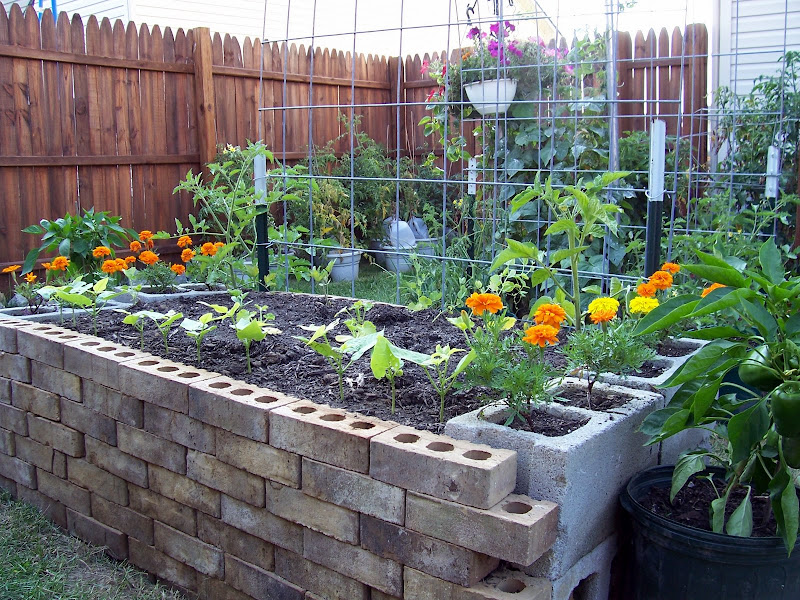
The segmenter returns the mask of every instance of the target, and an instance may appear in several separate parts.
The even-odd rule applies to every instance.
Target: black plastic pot
[[[632,518],[633,552],[630,600],[753,600],[762,598],[772,600],[797,600],[800,596],[800,549],[796,549],[789,559],[781,538],[744,538],[714,533],[679,524],[657,515],[644,508],[639,502],[653,486],[670,488],[673,466],[661,466],[646,470],[633,477],[620,497],[622,505]]]

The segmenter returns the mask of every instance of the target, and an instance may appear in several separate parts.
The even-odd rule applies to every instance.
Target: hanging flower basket
[[[483,116],[506,113],[516,93],[517,85],[517,80],[509,78],[493,79],[476,82],[464,85],[464,89],[468,98],[478,112]]]

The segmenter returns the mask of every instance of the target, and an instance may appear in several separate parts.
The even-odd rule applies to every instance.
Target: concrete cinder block
[[[370,600],[368,587],[361,583],[320,565],[309,561],[299,555],[279,548],[276,552],[275,563],[275,573],[279,576],[310,592],[331,600]]]
[[[90,409],[133,427],[143,428],[143,400],[124,395],[118,391],[83,378],[82,386],[83,390],[83,404]]]
[[[37,489],[36,468],[32,465],[17,458],[0,455],[0,475],[16,482],[30,489]]]
[[[514,490],[517,470],[516,453],[512,451],[492,448],[406,427],[398,427],[371,439],[370,476],[399,487],[458,503],[481,508],[491,508]]]
[[[71,373],[100,385],[120,391],[120,365],[131,360],[139,359],[152,358],[153,355],[95,337],[85,337],[81,339],[66,343],[63,348],[64,360],[64,369]]]
[[[481,582],[469,588],[447,582],[406,566],[404,570],[404,585],[405,597],[420,600],[551,600],[551,584],[547,579],[530,577],[522,572],[504,568],[498,569]]]
[[[200,421],[192,418],[183,413],[178,413],[144,401],[144,429],[153,434],[195,450],[211,454],[215,454],[215,428]]]
[[[282,394],[247,384],[228,377],[219,376],[213,379],[207,379],[191,385],[189,392],[189,413],[192,417],[220,428],[255,441],[268,442],[269,414],[273,409],[291,403],[296,400]]]
[[[444,580],[470,587],[482,579],[499,565],[499,559],[457,546],[369,516],[361,516],[361,546],[379,556],[427,573]]]
[[[38,323],[30,327],[18,328],[17,333],[17,351],[21,355],[59,369],[64,369],[64,344],[82,339],[86,335],[48,323]]]
[[[282,518],[296,523],[347,543],[358,544],[359,540],[359,515],[355,512],[307,495],[303,491],[271,482],[266,484],[266,510]]]
[[[252,600],[252,597],[237,590],[228,584],[221,580],[204,577],[199,580],[198,597],[201,600]]]
[[[296,488],[300,486],[301,460],[300,456],[229,432],[218,428],[216,439],[216,457],[221,461],[264,478]]]
[[[142,543],[134,538],[129,537],[129,562],[151,573],[168,582],[190,590],[197,589],[197,574],[194,569],[163,553],[151,546]]]
[[[567,572],[552,583],[552,600],[573,600],[578,597],[588,600],[608,600],[609,594],[611,571],[611,565],[617,551],[617,535],[613,534],[590,552],[576,562]]]
[[[91,515],[90,495],[89,491],[57,477],[38,468],[36,472],[38,485],[38,489],[41,493],[62,503],[67,507],[72,509],[85,515]]]
[[[287,521],[268,512],[241,501],[223,495],[221,505],[222,521],[227,524],[273,544],[299,554],[303,554],[303,529],[300,525]]]
[[[26,412],[7,404],[0,404],[0,427],[23,436],[28,436]]]
[[[304,600],[305,591],[298,587],[270,572],[229,555],[225,555],[225,579],[226,583],[258,600]]]
[[[88,462],[141,487],[148,487],[147,464],[141,460],[123,452],[117,448],[104,443],[89,436],[85,438],[86,458]]]
[[[510,495],[490,509],[479,509],[409,492],[406,501],[407,510],[405,526],[409,529],[479,552],[518,564],[530,565],[551,547],[556,538],[558,521],[558,506],[552,502],[535,500],[521,495]]]
[[[20,355],[4,352],[0,352],[0,376],[13,381],[17,381],[27,383],[31,383],[31,374],[30,359]]]
[[[110,445],[116,445],[116,422],[112,419],[78,403],[69,400],[61,397],[60,403],[61,423],[71,428],[102,441]]]
[[[11,404],[19,409],[27,411],[54,421],[60,420],[60,407],[58,395],[45,391],[31,385],[15,381],[12,381]]]
[[[17,435],[15,441],[16,451],[16,457],[41,469],[49,472],[53,472],[53,458],[54,452],[51,446],[47,446],[39,443],[30,438]]]
[[[205,543],[194,537],[156,521],[154,525],[154,533],[155,545],[157,549],[204,574],[216,578],[222,578],[224,574],[223,552],[217,548]]]
[[[152,519],[156,519],[176,529],[193,536],[197,533],[195,510],[189,507],[155,493],[148,489],[142,488],[133,484],[128,484],[129,496],[129,506],[133,510]]]
[[[128,491],[126,481],[82,459],[67,457],[67,473],[71,482],[92,492],[120,506],[128,506]]]
[[[125,559],[128,555],[127,536],[123,533],[111,527],[107,526],[92,518],[66,508],[67,529],[75,536],[93,545],[105,547],[106,553],[119,560]]]
[[[183,504],[199,510],[215,517],[220,517],[220,492],[198,483],[186,476],[180,475],[154,465],[150,465],[148,471],[150,490]]]
[[[9,456],[15,456],[15,443],[14,438],[15,434],[11,431],[4,429],[0,429],[0,453]]]
[[[214,457],[206,454],[190,450],[187,457],[187,476],[191,479],[238,499],[259,507],[263,507],[265,499],[264,479],[231,466],[218,460]]]
[[[365,514],[377,517],[389,522],[402,525],[405,517],[405,490],[376,480],[364,475],[303,457],[302,470],[303,492],[321,500]]]
[[[181,474],[186,474],[186,448],[175,443],[121,423],[117,423],[117,445],[121,451],[150,463],[157,465]]]
[[[203,513],[197,513],[197,536],[203,541],[243,560],[269,571],[275,569],[274,547],[271,543],[246,533]]]
[[[31,359],[31,385],[67,398],[76,402],[81,402],[81,379],[77,376],[60,369]]]
[[[16,482],[4,476],[0,475],[0,489],[2,489],[9,493],[11,497],[16,499],[18,496],[17,487],[18,487]]]
[[[18,499],[26,502],[36,507],[49,519],[63,529],[67,529],[66,507],[61,503],[35,490],[33,490],[23,485],[19,484],[17,487],[17,495]]]
[[[4,377],[0,377],[0,403],[5,404],[11,404],[11,380]]]
[[[177,412],[188,414],[189,385],[194,383],[219,376],[213,373],[155,357],[145,357],[122,363],[119,370],[119,379],[120,389],[126,393],[140,399]]]
[[[48,445],[70,456],[79,457],[84,456],[84,437],[82,433],[58,423],[56,423],[28,413],[28,430],[31,438],[43,444]]]
[[[303,549],[303,556],[308,560],[324,566],[341,574],[392,595],[402,597],[403,593],[402,566],[396,562],[378,556],[363,548],[341,542],[309,529],[304,529]]]
[[[273,410],[270,417],[270,445],[322,462],[360,473],[368,473],[370,466],[370,441],[373,437],[393,428],[396,424],[354,414],[303,400]]]

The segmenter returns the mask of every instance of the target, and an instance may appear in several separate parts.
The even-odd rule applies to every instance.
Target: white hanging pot
[[[358,277],[361,254],[361,250],[331,250],[328,254],[328,260],[333,260],[335,261],[330,274],[332,281],[350,281],[354,280]]]
[[[464,89],[468,98],[478,112],[483,116],[506,113],[515,95],[517,86],[517,80],[508,78],[502,79],[494,79],[476,82],[464,85]]]

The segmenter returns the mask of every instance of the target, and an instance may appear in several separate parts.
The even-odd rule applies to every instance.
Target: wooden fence
[[[263,140],[279,159],[292,162],[307,156],[309,143],[322,145],[345,132],[338,113],[349,115],[348,104],[365,105],[354,110],[362,116],[362,130],[382,144],[395,148],[399,119],[401,148],[412,152],[424,139],[417,123],[425,111],[424,105],[406,104],[397,116],[396,98],[405,103],[423,102],[433,83],[420,74],[420,56],[401,60],[323,50],[273,44],[264,48],[263,84],[258,89],[263,47],[258,40],[212,37],[206,28],[184,31],[101,21],[59,14],[56,23],[47,10],[39,22],[35,11],[12,6],[9,13],[0,12],[0,267],[19,261],[39,240],[20,229],[43,218],[55,218],[90,206],[123,216],[123,224],[137,229],[174,230],[174,220],[193,211],[191,198],[171,192],[190,169],[197,171],[215,156],[217,144],[245,144],[247,140]],[[621,59],[620,95],[627,99],[641,97],[650,114],[666,112],[646,84],[639,96],[630,96],[627,73],[637,85],[642,72],[646,83],[670,70],[670,94],[679,89],[676,46],[674,34],[671,58],[640,58],[639,43],[634,57]],[[705,97],[705,86],[683,102],[681,113],[698,111]],[[695,58],[691,69],[681,68],[684,82],[699,80],[694,74],[705,73],[705,59]],[[337,142],[337,151],[346,151],[350,144],[346,137]],[[696,55],[706,47],[704,42],[693,47]],[[262,110],[259,129],[259,105],[273,110]]]

